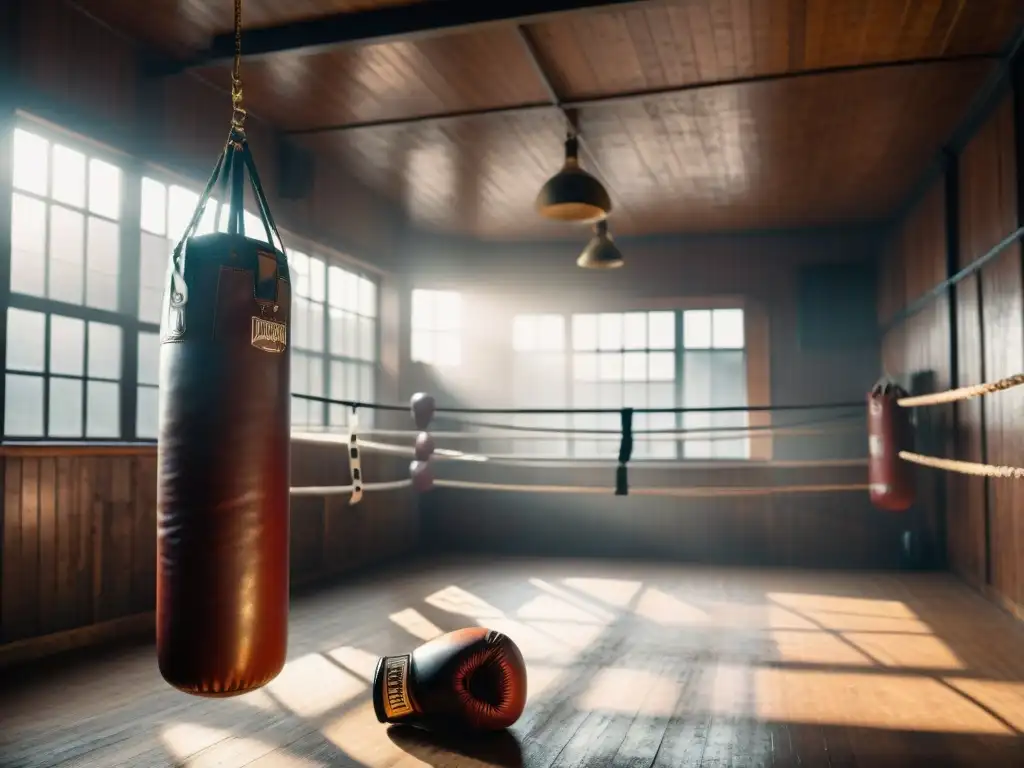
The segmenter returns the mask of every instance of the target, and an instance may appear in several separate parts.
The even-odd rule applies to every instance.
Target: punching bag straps
[[[245,236],[244,217],[244,191],[245,173],[247,164],[237,155],[241,154],[243,158],[247,155],[247,147],[244,137],[239,137],[229,150],[231,151],[229,181],[229,189],[227,199],[229,216],[227,234]]]
[[[273,247],[280,247],[281,251],[285,253],[283,242],[267,201],[256,166],[246,142],[244,150],[244,160],[248,169],[250,182],[259,211],[261,219],[264,225],[268,240]]]

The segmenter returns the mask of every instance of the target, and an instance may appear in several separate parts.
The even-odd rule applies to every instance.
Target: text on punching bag
[[[283,352],[287,345],[287,328],[285,324],[253,316],[252,325],[251,342],[252,346],[263,351],[277,353]]]

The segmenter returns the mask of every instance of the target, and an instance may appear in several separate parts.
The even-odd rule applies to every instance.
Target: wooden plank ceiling
[[[557,109],[540,109],[389,125],[379,123],[448,113],[545,104],[550,98],[523,41],[528,38],[561,101],[576,102],[690,86],[691,90],[580,106],[583,162],[606,182],[615,203],[611,228],[621,234],[712,231],[815,226],[876,219],[892,212],[906,197],[966,113],[970,103],[1024,18],[1024,2],[1011,0],[652,0],[610,9],[583,11],[520,27],[510,24],[410,40],[306,52],[290,51],[245,61],[243,75],[249,108],[319,152],[337,155],[359,176],[403,206],[418,226],[488,238],[579,237],[578,230],[543,222],[531,208],[538,188],[560,165],[565,124]],[[90,11],[167,52],[203,46],[212,34],[230,29],[232,4],[226,0],[147,0],[85,0]],[[259,26],[402,0],[244,0],[246,25]],[[892,66],[773,80],[774,75],[888,63]],[[226,65],[198,70],[202,76],[226,85]]]

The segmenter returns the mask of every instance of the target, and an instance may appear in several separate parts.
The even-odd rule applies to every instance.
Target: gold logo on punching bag
[[[266,352],[278,353],[283,352],[287,345],[287,326],[283,323],[252,316],[251,346]]]
[[[413,712],[408,689],[408,680],[410,664],[410,655],[386,658],[383,698],[385,712],[388,718],[402,717]]]

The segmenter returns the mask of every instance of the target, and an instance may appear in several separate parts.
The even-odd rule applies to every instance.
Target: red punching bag
[[[174,253],[164,303],[160,372],[160,425],[158,459],[157,651],[160,671],[168,684],[198,696],[232,696],[263,686],[280,673],[286,657],[289,599],[290,403],[289,323],[291,298],[288,266],[284,251],[245,236],[242,220],[246,168],[270,242],[280,244],[245,137],[236,130],[224,151],[189,226]],[[225,185],[230,178],[228,232],[192,237],[221,171]]]
[[[897,401],[907,396],[906,392],[895,383],[884,380],[874,386],[868,396],[868,426],[869,448],[868,472],[870,500],[878,508],[885,511],[900,512],[908,510],[914,502],[914,486],[913,467],[897,455],[902,450],[909,450],[912,446],[912,428],[909,416],[909,409],[901,407]]]

